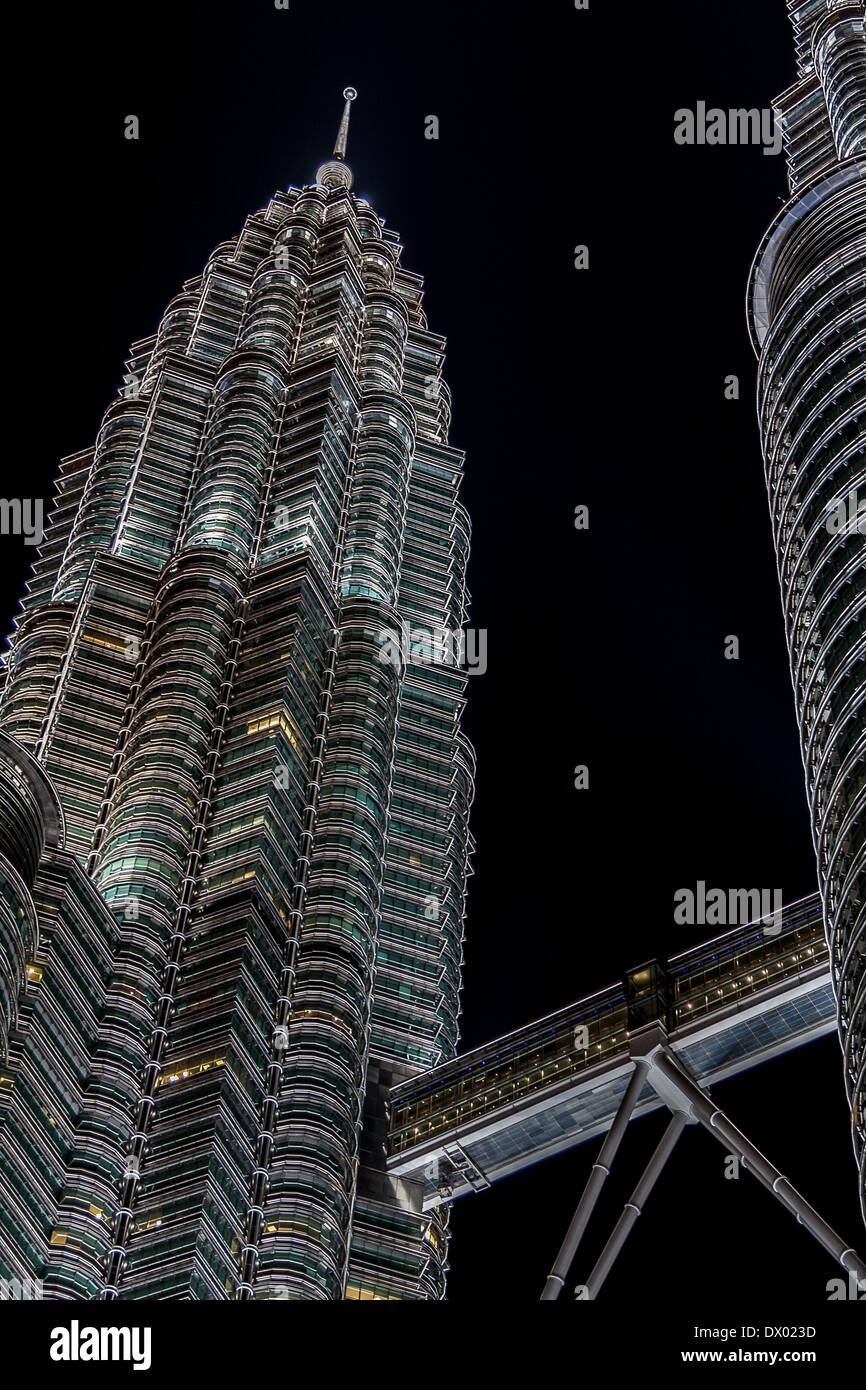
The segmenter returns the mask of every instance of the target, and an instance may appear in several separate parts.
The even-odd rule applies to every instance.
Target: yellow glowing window
[[[35,983],[41,982],[43,975],[42,967],[32,964],[27,966],[27,977],[30,982]]]
[[[293,747],[298,748],[298,738],[296,728],[284,710],[272,712],[249,722],[247,728],[247,734],[263,732],[279,728],[286,734]]]
[[[51,1245],[65,1245],[67,1242],[67,1232],[65,1231],[56,1230],[51,1234],[50,1241]]]
[[[353,1285],[347,1285],[345,1297],[348,1300],[375,1301],[400,1301],[391,1296],[376,1293],[369,1288],[363,1286]]]
[[[83,635],[83,640],[108,649],[125,653],[127,652],[129,644],[117,641],[106,634],[98,634],[85,632]]]
[[[160,1077],[157,1082],[157,1087],[177,1084],[208,1071],[215,1067],[219,1068],[225,1066],[225,1059],[221,1057],[216,1057],[186,1068],[175,1070]]]

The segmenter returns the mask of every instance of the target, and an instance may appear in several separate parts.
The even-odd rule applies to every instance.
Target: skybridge
[[[393,1177],[414,1183],[424,1210],[491,1186],[492,1182],[600,1135],[604,1139],[541,1295],[542,1302],[559,1298],[630,1119],[663,1108],[669,1112],[667,1127],[585,1283],[577,1285],[575,1297],[595,1300],[685,1126],[701,1124],[803,1225],[861,1288],[866,1290],[866,1264],[716,1104],[708,1087],[836,1029],[836,1011],[819,897],[814,895],[769,918],[728,932],[664,963],[654,959],[629,972],[623,981],[390,1090],[387,1169]]]
[[[501,1178],[608,1132],[634,1072],[633,1047],[635,1032],[654,1022],[664,1028],[667,1046],[703,1089],[835,1030],[836,1013],[819,896],[813,895],[784,910],[780,927],[758,923],[734,929],[663,963],[655,959],[630,972],[624,980],[400,1085],[391,1090],[388,1170],[392,1175],[423,1183],[423,1208],[484,1189]],[[662,1107],[664,1102],[647,1078],[631,1111],[637,1117]]]

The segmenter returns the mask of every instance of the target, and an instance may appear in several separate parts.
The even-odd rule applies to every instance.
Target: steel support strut
[[[586,1226],[607,1176],[646,1079],[647,1064],[644,1058],[636,1058],[634,1069],[612,1125],[606,1136],[598,1157],[593,1166],[572,1220],[541,1295],[541,1301],[554,1301],[559,1297]]]
[[[701,1123],[730,1152],[783,1204],[848,1274],[855,1274],[859,1289],[866,1289],[866,1263],[823,1219],[812,1206],[728,1118],[669,1049],[663,1028],[645,1026],[632,1036],[634,1070],[585,1187],[540,1299],[549,1302],[559,1297],[584,1232],[645,1082],[672,1114],[668,1126],[582,1290],[588,1300],[596,1298],[686,1124]]]
[[[627,1203],[585,1286],[587,1299],[592,1299],[596,1297],[635,1223],[642,1212],[643,1207],[688,1120],[687,1114],[677,1111],[671,1117],[667,1127],[631,1197]]]
[[[660,1048],[651,1055],[652,1070],[658,1069],[665,1081],[676,1088],[696,1119],[730,1151],[734,1151],[744,1164],[775,1197],[789,1210],[846,1272],[855,1274],[860,1287],[866,1288],[866,1263],[826,1222],[782,1174],[726,1116],[666,1049]]]

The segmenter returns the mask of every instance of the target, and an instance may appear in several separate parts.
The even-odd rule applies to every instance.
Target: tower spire
[[[353,181],[352,171],[345,162],[351,107],[351,103],[358,97],[355,87],[348,86],[343,90],[344,106],[332,158],[319,166],[316,175],[316,182],[327,187],[340,187],[351,188]]]
[[[345,103],[334,151],[334,159],[345,160],[351,108],[351,104],[357,97],[357,90],[348,85],[343,92]]]

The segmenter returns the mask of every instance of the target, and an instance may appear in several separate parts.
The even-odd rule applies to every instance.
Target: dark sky
[[[816,882],[754,408],[755,363],[744,324],[745,283],[755,248],[786,192],[784,161],[755,148],[682,148],[673,143],[673,112],[681,106],[766,107],[796,76],[785,0],[664,0],[652,5],[544,3],[340,3],[300,0],[277,12],[271,0],[148,3],[58,9],[47,32],[33,11],[27,89],[18,111],[7,183],[16,211],[8,281],[16,395],[30,399],[34,429],[7,459],[7,496],[47,492],[59,458],[91,443],[131,342],[154,331],[167,301],[278,187],[307,182],[332,146],[345,83],[358,87],[348,151],[358,190],[403,235],[405,265],[425,276],[429,326],[448,337],[454,444],[467,452],[465,499],[473,519],[473,623],[489,630],[489,672],[473,680],[468,725],[479,755],[473,829],[478,843],[467,933],[463,1046],[472,1046],[609,983],[645,957],[681,951],[712,932],[673,925],[673,891],[692,884],[781,887],[788,902],[815,890]],[[696,1251],[706,1308],[753,1310],[796,1290],[798,1307],[821,1303],[834,1266],[750,1178],[727,1184],[712,1140],[688,1131],[604,1295],[607,1301],[670,1299],[691,1289]],[[862,1239],[838,1044],[833,1037],[718,1088],[731,1113],[850,1240]],[[455,1304],[487,1299],[522,1304],[536,1299],[596,1149],[592,1144],[455,1206],[450,1297]],[[13,614],[31,552],[4,539],[3,614]],[[641,1167],[656,1120],[637,1123],[628,1147]],[[574,532],[576,504],[590,505],[590,532]],[[590,791],[573,790],[575,764],[590,766]],[[611,1222],[629,1188],[627,1171],[606,1211]],[[141,140],[123,140],[123,118],[139,115]],[[725,635],[740,637],[741,660],[723,660]],[[575,244],[590,246],[590,270],[573,269]],[[741,400],[724,400],[724,377],[739,375]],[[439,115],[440,140],[424,139],[426,115]]]

